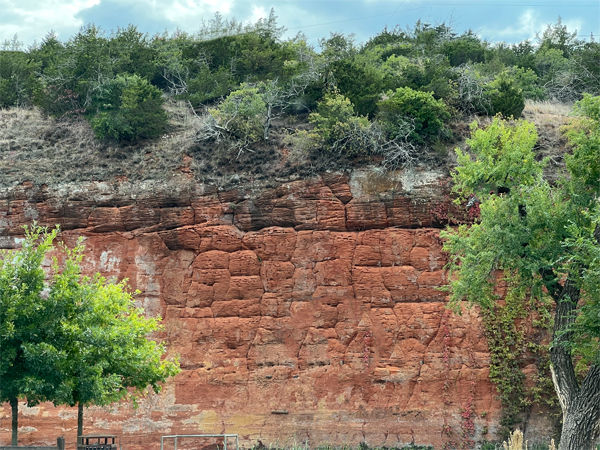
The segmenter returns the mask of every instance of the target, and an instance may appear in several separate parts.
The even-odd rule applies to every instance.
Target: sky
[[[284,37],[293,37],[300,31],[304,32],[312,44],[317,44],[319,38],[326,37],[332,32],[353,33],[357,42],[364,42],[387,26],[412,27],[418,19],[433,24],[445,23],[460,32],[471,29],[481,37],[493,43],[500,42],[514,43],[533,38],[550,23],[555,23],[560,16],[570,32],[577,30],[580,39],[589,39],[592,32],[597,42],[600,37],[600,0],[323,0],[63,0],[0,0],[0,43],[12,39],[16,34],[25,47],[41,41],[51,29],[65,42],[84,25],[94,23],[108,32],[133,23],[141,31],[153,34],[180,29],[190,33],[198,31],[203,20],[208,22],[218,10],[225,18],[254,23],[262,17],[267,17],[273,7],[279,23],[288,29]]]

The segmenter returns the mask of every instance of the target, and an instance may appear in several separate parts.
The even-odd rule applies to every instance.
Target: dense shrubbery
[[[163,100],[161,91],[146,80],[137,75],[119,75],[105,85],[102,92],[94,98],[93,104],[97,111],[93,116],[91,120],[92,127],[99,138],[110,138],[120,141],[131,141],[159,137],[165,129],[167,122],[167,114],[162,107]]]
[[[535,42],[526,41],[513,45],[501,43],[494,45],[482,40],[470,30],[459,35],[446,25],[432,26],[419,20],[412,29],[385,29],[362,45],[356,44],[351,36],[335,33],[320,41],[321,53],[313,49],[302,34],[287,40],[281,38],[283,31],[272,12],[269,17],[251,25],[225,19],[218,14],[193,35],[182,32],[149,36],[130,26],[107,34],[94,25],[86,26],[64,43],[51,33],[38,45],[24,51],[18,41],[6,42],[0,55],[0,108],[37,104],[46,114],[65,119],[79,115],[89,119],[98,137],[130,142],[158,136],[167,126],[160,97],[170,96],[187,101],[192,108],[209,110],[208,114],[216,127],[227,123],[229,138],[237,137],[247,143],[268,138],[272,120],[283,115],[311,112],[323,115],[325,106],[338,94],[344,97],[344,108],[353,110],[344,121],[340,119],[337,131],[375,123],[393,140],[398,134],[397,125],[404,134],[406,120],[415,126],[408,138],[420,144],[442,136],[443,122],[469,114],[520,116],[525,99],[575,101],[585,93],[600,95],[600,43],[581,41],[559,21],[541,32]],[[332,139],[320,125],[315,125],[327,143]],[[233,108],[241,107],[233,121],[227,119]],[[254,106],[244,113],[246,102]],[[361,153],[353,148],[348,154]]]
[[[360,137],[369,128],[369,120],[363,116],[357,116],[354,111],[352,104],[348,98],[339,94],[331,94],[326,96],[318,105],[317,111],[309,115],[309,122],[314,125],[314,129],[311,135],[315,144],[323,148],[334,150],[350,155],[357,155],[368,151],[363,138]]]
[[[409,138],[417,142],[424,142],[440,135],[444,128],[444,123],[450,119],[450,115],[443,101],[435,99],[432,93],[416,91],[407,87],[397,89],[386,94],[387,98],[378,103],[379,118],[387,127],[391,136],[395,138],[404,130],[407,120],[414,124],[414,130],[410,133]]]

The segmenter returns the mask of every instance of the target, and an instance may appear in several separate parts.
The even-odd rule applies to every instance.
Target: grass
[[[525,103],[525,108],[524,113],[530,112],[536,114],[551,115],[564,117],[568,116],[571,112],[573,105],[556,101],[548,100],[538,101],[540,100],[532,100],[528,99]]]
[[[122,145],[96,139],[88,122],[82,118],[59,120],[44,116],[38,109],[13,108],[0,110],[0,187],[6,187],[32,180],[38,185],[88,181],[128,180],[132,182],[148,180],[180,180],[184,178],[215,185],[228,189],[235,185],[252,183],[256,186],[270,187],[294,177],[307,177],[330,170],[344,170],[373,163],[373,159],[349,159],[326,152],[306,152],[293,138],[294,130],[306,127],[306,116],[300,116],[274,120],[270,141],[259,143],[241,156],[227,154],[214,142],[197,142],[196,132],[202,119],[183,102],[167,99],[165,106],[169,116],[169,130],[161,138],[142,142],[136,145]],[[527,101],[523,116],[537,125],[539,140],[536,150],[539,157],[550,157],[547,176],[551,179],[563,163],[563,156],[567,148],[567,142],[560,129],[569,119],[572,106],[555,102]],[[454,136],[452,142],[437,145],[429,151],[423,151],[419,158],[421,164],[453,167],[455,154],[447,148],[464,147],[470,132],[467,122],[460,121],[451,126]],[[491,119],[487,117],[476,118],[484,127]]]

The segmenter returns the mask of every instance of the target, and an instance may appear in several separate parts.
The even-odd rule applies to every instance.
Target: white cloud
[[[518,20],[516,25],[512,25],[499,30],[494,30],[490,29],[486,30],[486,34],[494,36],[496,39],[500,40],[509,37],[522,36],[526,36],[526,39],[531,39],[535,37],[535,33],[541,30],[545,23],[540,19],[541,15],[539,12],[532,9],[528,9],[522,13]]]
[[[0,39],[6,39],[13,36],[8,34],[16,28],[20,40],[29,43],[40,38],[53,28],[62,34],[68,34],[78,29],[84,23],[75,16],[78,12],[91,6],[99,0],[74,0],[66,1],[52,0],[43,2],[32,0],[5,0],[3,4],[2,25],[0,33]]]
[[[249,20],[252,23],[256,23],[259,19],[263,19],[268,17],[268,14],[265,8],[261,6],[255,6],[257,5],[253,6],[252,15]]]
[[[87,9],[100,4],[102,0],[49,0],[45,1],[33,0],[2,0],[2,13],[0,17],[0,41],[11,38],[18,32],[19,39],[27,44],[31,44],[35,40],[40,40],[51,30],[55,30],[61,39],[66,39],[77,31],[85,23],[78,15]],[[143,10],[148,12],[159,20],[163,20],[169,29],[179,28],[190,31],[196,31],[200,26],[200,20],[210,18],[217,10],[227,15],[234,5],[234,1],[212,0],[176,0],[172,1],[158,0],[129,0],[128,5],[132,7],[138,6]],[[130,21],[135,24],[135,17],[131,17]]]
[[[520,15],[516,24],[500,29],[484,28],[485,34],[492,37],[493,41],[499,40],[515,41],[515,38],[522,40],[528,39],[533,40],[537,33],[545,30],[549,23],[554,23],[556,19],[549,21],[547,16],[543,16],[540,11],[533,9],[527,9]],[[583,29],[583,21],[577,17],[562,21],[562,24],[567,26],[567,31],[572,32]]]

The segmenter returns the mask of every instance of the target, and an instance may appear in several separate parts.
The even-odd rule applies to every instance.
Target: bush
[[[242,85],[241,89],[234,91],[215,109],[210,111],[210,114],[214,119],[219,127],[224,130],[232,137],[246,144],[258,141],[264,133],[264,119],[266,115],[267,107],[258,87],[252,87],[249,85]]]
[[[318,111],[309,115],[309,122],[316,126],[312,132],[298,131],[296,136],[308,140],[308,147],[315,151],[325,150],[329,152],[341,154],[352,157],[363,155],[378,155],[382,157],[381,164],[385,169],[393,170],[411,165],[414,161],[415,151],[414,145],[406,141],[405,136],[412,128],[408,128],[406,134],[390,140],[386,129],[377,122],[370,122],[367,117],[355,115],[352,105],[349,99],[337,93],[326,96],[318,105]]]
[[[214,100],[224,96],[230,92],[230,88],[234,85],[230,72],[223,68],[211,73],[208,67],[204,67],[196,76],[189,81],[188,88],[189,99],[193,106],[197,107],[201,105],[205,102]]]
[[[351,59],[341,60],[334,63],[330,66],[337,86],[341,93],[348,97],[354,106],[359,115],[370,116],[375,112],[378,100],[383,89],[384,73],[378,68],[374,66],[372,61],[356,56]]]
[[[505,117],[519,118],[525,106],[522,90],[518,87],[513,79],[509,77],[508,72],[503,72],[490,84],[488,93],[493,114],[501,114]]]
[[[354,135],[361,130],[365,130],[369,125],[369,120],[365,117],[360,117],[355,115],[352,104],[348,98],[340,94],[328,94],[318,105],[317,112],[309,114],[309,122],[315,126],[314,132],[311,135],[316,143],[331,151],[337,150],[350,156],[368,152],[360,139],[353,139],[349,137]]]
[[[0,108],[6,108],[12,106],[22,106],[30,103],[33,92],[38,83],[34,73],[39,70],[40,64],[33,62],[27,54],[20,51],[0,51]]]
[[[91,120],[91,125],[98,138],[108,138],[120,141],[135,141],[139,139],[148,139],[160,136],[167,126],[167,115],[163,108],[163,101],[161,91],[146,80],[136,75],[119,75],[104,86],[103,92],[94,99],[93,104],[98,110]]]
[[[390,91],[386,94],[387,98],[378,103],[379,113],[378,117],[386,126],[392,139],[402,135],[406,127],[407,120],[413,122],[414,129],[407,138],[416,142],[422,143],[439,135],[444,130],[444,123],[451,118],[444,101],[434,99],[433,93],[416,91],[407,87]]]

